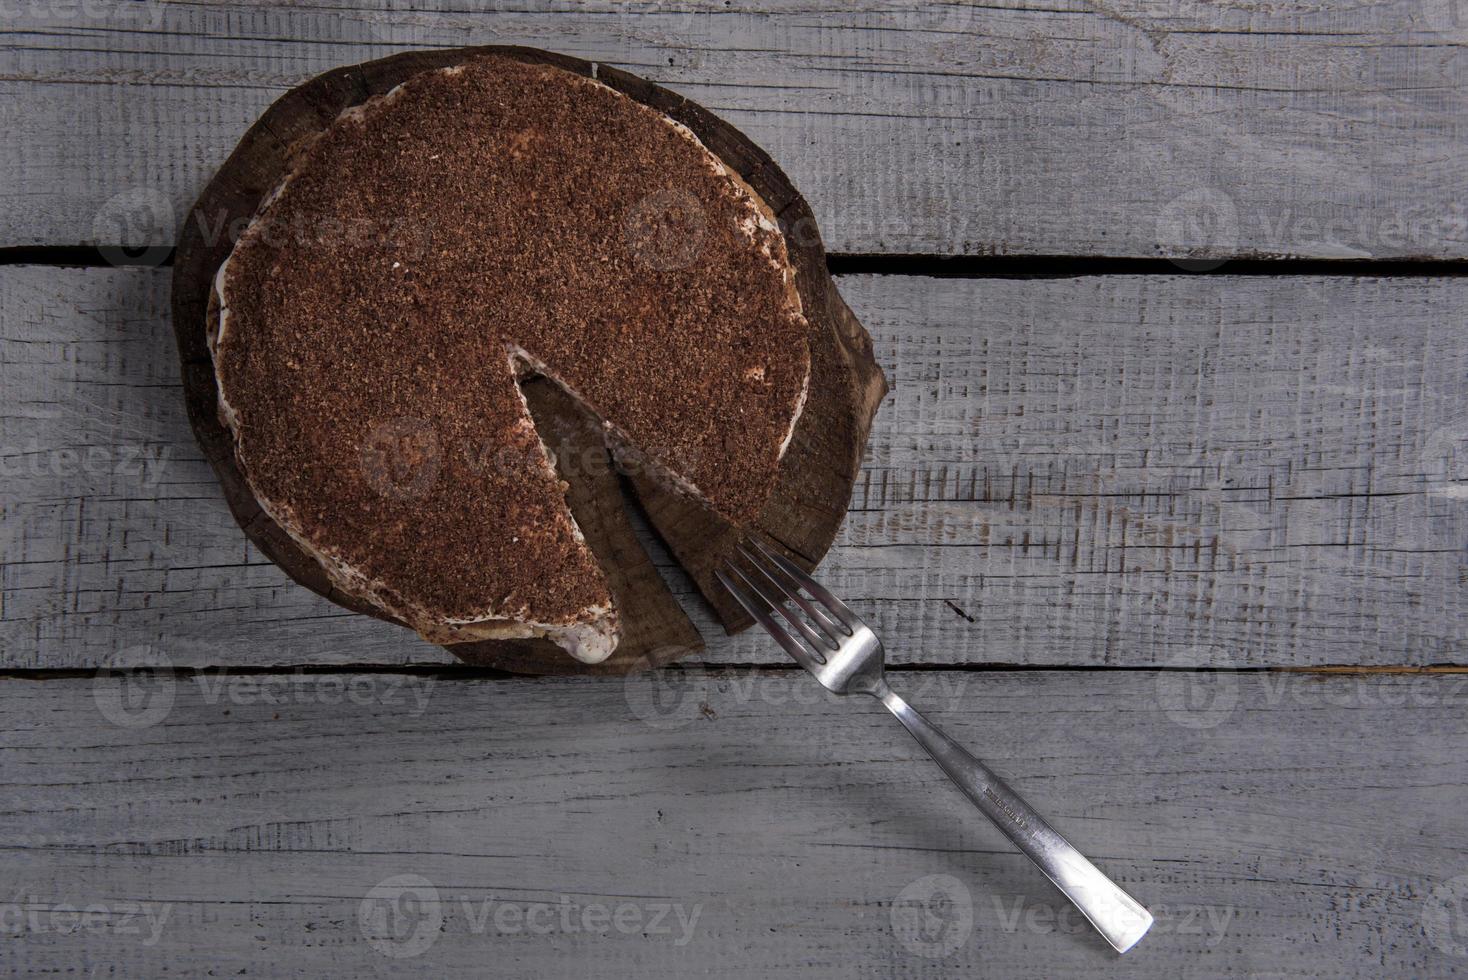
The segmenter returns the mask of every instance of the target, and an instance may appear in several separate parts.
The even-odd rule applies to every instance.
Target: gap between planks
[[[1175,276],[1182,272],[1200,276],[1337,276],[1387,278],[1447,278],[1468,276],[1468,261],[1448,259],[1315,259],[1284,258],[1242,259],[1204,263],[1204,268],[1185,261],[1139,257],[1102,257],[1074,255],[1003,256],[999,255],[970,256],[949,254],[893,254],[867,252],[859,253],[828,253],[828,270],[832,276],[872,275],[970,279],[989,278],[1064,278],[1088,276]],[[172,267],[174,256],[171,246],[164,256],[156,251],[167,246],[136,247],[136,257],[116,246],[56,245],[0,247],[0,266],[38,266],[67,268]]]
[[[0,683],[11,681],[35,682],[92,679],[100,675],[153,675],[181,678],[200,676],[240,677],[275,676],[286,674],[319,676],[342,675],[422,676],[452,681],[558,680],[551,676],[523,675],[466,665],[361,665],[301,664],[290,665],[199,667],[11,668],[0,671]],[[1322,665],[1303,667],[1253,667],[1231,668],[1086,665],[1071,666],[1039,664],[1019,665],[995,663],[950,665],[906,664],[888,666],[887,673],[897,675],[976,673],[1088,673],[1133,674],[1186,673],[1287,674],[1344,676],[1363,675],[1449,675],[1468,674],[1468,665]],[[714,677],[736,674],[762,673],[778,675],[798,674],[804,669],[795,664],[670,663],[660,669]]]

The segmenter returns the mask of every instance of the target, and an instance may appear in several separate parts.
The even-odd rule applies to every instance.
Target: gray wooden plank
[[[1,685],[0,846],[6,854],[0,965],[10,975],[93,967],[120,975],[363,976],[410,970],[416,975],[831,976],[1405,977],[1468,973],[1468,934],[1451,914],[1468,895],[1466,675],[1329,676],[1267,673],[923,671],[893,680],[964,743],[976,747],[1071,838],[1158,914],[1154,932],[1122,960],[1112,955],[873,702],[834,702],[798,671],[691,672],[657,699],[647,682],[472,682],[378,674],[186,675]],[[86,929],[65,907],[97,909]]]
[[[1468,21],[1450,0],[1396,0],[1367,4],[1220,4],[1194,0],[1021,0],[1012,4],[789,0],[564,3],[559,0],[383,0],[360,4],[222,2],[94,4],[11,0],[0,23],[0,179],[0,245],[171,241],[175,222],[248,125],[285,89],[325,69],[411,47],[500,42],[535,45],[627,67],[705,103],[764,144],[808,195],[832,249],[854,252],[1151,256],[1461,257],[1468,253],[1461,161],[1468,146]]]
[[[1468,535],[1468,354],[1458,326],[1468,308],[1468,280],[1232,277],[1091,277],[1061,280],[947,280],[845,276],[840,286],[873,333],[878,357],[896,388],[879,413],[849,518],[821,575],[881,629],[895,663],[1270,665],[1462,663],[1468,630],[1464,588]],[[244,541],[192,441],[183,412],[167,318],[166,274],[155,269],[0,268],[0,461],[5,481],[0,524],[0,667],[91,668],[145,651],[179,665],[388,664],[446,662],[448,655],[393,627],[346,613],[295,586]],[[720,637],[665,557],[657,558],[712,643],[705,659],[728,663],[777,662],[781,657],[763,636]]]

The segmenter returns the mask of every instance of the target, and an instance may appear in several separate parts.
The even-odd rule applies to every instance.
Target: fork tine
[[[824,635],[813,634],[803,622],[791,618],[791,614],[786,612],[786,618],[791,620],[814,646],[817,639],[824,646],[834,651],[849,633],[827,613],[800,594],[799,585],[783,580],[769,563],[752,553],[741,544],[737,544],[737,549],[760,575],[774,585],[782,600],[792,601],[800,607],[822,631]],[[781,602],[771,598],[764,590],[760,589],[761,595],[774,606],[781,606]]]
[[[751,538],[755,547],[803,589],[820,602],[836,616],[846,628],[848,633],[853,633],[864,624],[849,607],[834,595],[823,587],[797,566],[781,555],[771,550],[758,540]]]
[[[750,615],[781,645],[790,656],[809,671],[817,672],[822,666],[801,643],[792,636],[764,609],[746,592],[735,584],[720,570],[715,570],[714,574],[718,580]],[[749,582],[741,571],[732,565],[728,565],[729,569],[742,580]]]
[[[834,637],[829,637],[811,628],[800,616],[785,605],[787,601],[794,600],[803,608],[809,608],[805,602],[785,588],[757,560],[752,563],[756,576],[741,576],[773,610],[778,610],[784,618],[798,631],[808,647],[824,660],[824,654],[838,650],[840,646]],[[766,580],[774,586],[773,591],[758,580]],[[748,558],[752,558],[741,546],[740,551]]]

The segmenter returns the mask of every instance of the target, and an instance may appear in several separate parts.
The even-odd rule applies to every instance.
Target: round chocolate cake
[[[810,382],[810,338],[785,243],[767,206],[686,128],[594,80],[544,65],[486,57],[417,75],[387,94],[349,110],[298,151],[288,176],[265,202],[216,275],[209,327],[221,416],[234,438],[237,461],[261,507],[349,593],[364,598],[436,642],[546,636],[583,661],[602,660],[618,642],[617,613],[604,576],[567,507],[555,460],[544,448],[518,385],[531,374],[550,378],[600,421],[612,449],[737,525],[751,522],[769,498]]]

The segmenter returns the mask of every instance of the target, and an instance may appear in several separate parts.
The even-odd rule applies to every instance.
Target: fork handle
[[[1051,880],[1120,954],[1125,952],[1138,942],[1151,926],[1154,919],[1146,909],[1099,870],[997,776],[883,683],[874,693],[982,813],[990,819]]]

